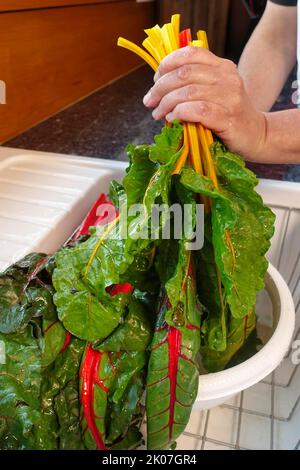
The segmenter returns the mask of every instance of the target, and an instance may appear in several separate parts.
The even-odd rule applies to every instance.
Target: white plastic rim
[[[267,343],[261,348],[259,352],[245,362],[226,370],[219,372],[200,376],[198,394],[194,407],[197,409],[205,409],[210,408],[224,402],[232,396],[259,382],[271,373],[281,362],[288,350],[292,339],[295,326],[295,309],[293,300],[289,289],[286,283],[278,271],[270,263],[266,277],[266,288],[271,299],[273,307],[273,313],[274,319],[277,324],[273,334]]]

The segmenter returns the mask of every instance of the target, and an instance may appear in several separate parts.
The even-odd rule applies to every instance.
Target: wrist
[[[252,130],[249,134],[248,144],[243,153],[244,158],[248,161],[257,162],[262,162],[265,160],[267,151],[268,131],[268,113],[263,112],[255,110],[255,115],[252,119],[253,126],[251,126]]]

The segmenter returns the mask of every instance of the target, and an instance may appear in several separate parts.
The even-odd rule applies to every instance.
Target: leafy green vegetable
[[[0,274],[0,297],[1,301],[0,324],[0,332],[8,334],[13,333],[26,326],[31,319],[46,314],[48,318],[53,318],[54,314],[54,307],[52,299],[53,292],[49,286],[44,283],[45,271],[44,269],[47,258],[44,254],[35,253],[27,256],[24,259],[7,269],[4,273]]]
[[[242,318],[252,310],[255,304],[257,292],[264,287],[264,277],[268,265],[265,255],[270,246],[270,240],[274,230],[274,214],[263,203],[261,198],[254,189],[258,182],[253,173],[246,169],[244,163],[241,159],[227,151],[221,144],[217,143],[212,147],[216,168],[219,178],[220,188],[219,192],[210,185],[209,179],[197,174],[191,168],[184,170],[180,181],[184,186],[193,191],[213,198],[212,210],[212,238],[215,260],[220,273],[225,292],[225,301],[230,307],[232,315],[236,318]],[[236,255],[234,260],[232,251],[225,236],[225,232],[228,228],[231,240]]]
[[[75,399],[76,381],[79,365],[76,355],[80,354],[78,340],[73,340],[66,350],[62,352],[66,342],[67,332],[58,320],[52,297],[53,291],[50,277],[53,270],[53,259],[41,254],[31,254],[12,266],[1,275],[2,289],[0,300],[0,304],[4,306],[5,320],[15,317],[19,322],[13,320],[14,332],[0,334],[0,338],[5,347],[5,364],[0,364],[0,414],[1,418],[0,447],[4,449],[32,449],[79,448],[77,444],[72,445],[71,441],[75,439],[75,431],[66,437],[63,431],[67,429],[74,430],[75,422],[73,416],[75,412],[75,401],[79,417],[78,388],[77,382],[77,403]],[[11,303],[8,302],[8,285],[10,290],[19,296],[11,295]],[[65,411],[61,414],[63,400],[65,400]],[[74,396],[71,401],[71,388]],[[83,343],[81,343],[81,355],[83,350]],[[26,311],[26,315],[19,314]],[[5,330],[10,331],[12,327]]]
[[[199,377],[199,352],[206,371],[219,371],[256,352],[255,330],[256,320],[254,309],[257,291],[263,287],[267,263],[265,256],[273,232],[274,216],[254,190],[257,180],[239,157],[230,153],[218,142],[211,147],[218,183],[186,166],[179,175],[172,175],[176,163],[182,152],[183,128],[177,121],[172,127],[165,127],[152,145],[128,146],[127,151],[130,161],[123,183],[111,182],[109,195],[111,202],[102,194],[71,241],[53,256],[32,253],[0,275],[0,339],[6,347],[6,364],[0,364],[0,449],[135,449],[143,442],[140,430],[143,413],[142,396],[146,389],[147,443],[148,449],[170,449],[184,430],[197,394]],[[194,237],[199,193],[206,203],[204,245],[201,250],[192,251],[189,243]],[[170,213],[170,204],[190,207],[190,226],[185,228],[185,214],[180,216],[179,225],[184,225],[184,231],[178,236],[174,213]],[[105,205],[102,213],[97,212],[99,204],[113,204],[120,216],[105,225]],[[169,223],[170,239],[164,238]],[[126,209],[140,203],[137,211]],[[123,233],[124,225],[128,227],[128,235]]]
[[[173,158],[175,154],[178,157],[182,152],[181,145],[183,136],[183,132],[182,125],[176,120],[171,128],[164,127],[161,133],[154,138],[155,144],[150,147],[150,153],[149,157],[151,162],[169,163]]]
[[[41,418],[41,413],[39,409],[39,393],[41,382],[41,351],[38,343],[33,334],[33,326],[28,326],[23,332],[6,335],[0,334],[0,340],[5,344],[6,364],[0,364],[0,445],[1,449],[18,449],[35,448],[35,441],[32,432],[36,424]]]
[[[42,430],[46,433],[52,431],[54,434],[55,441],[50,448],[71,449],[80,449],[84,448],[82,441],[80,421],[80,411],[79,392],[78,373],[85,345],[83,341],[73,338],[67,348],[57,356],[56,360],[50,366],[43,370],[41,389],[41,405],[43,413],[43,420],[48,417],[52,417],[52,421],[47,430],[46,423],[42,426]]]
[[[148,185],[151,178],[158,166],[153,162],[149,160],[149,146],[137,146],[129,145],[126,150],[129,158],[130,164],[127,170],[127,173],[123,181],[123,185],[126,192],[128,206],[142,202],[144,195],[145,189]]]
[[[86,275],[86,269],[94,248],[98,240],[98,236],[95,232],[88,240],[71,249],[63,249],[56,254],[56,268],[53,275],[53,284],[56,290],[54,301],[58,310],[58,315],[67,330],[84,340],[93,341],[106,338],[117,327],[121,320],[128,302],[128,295],[121,294],[112,298],[106,291],[106,287],[119,282],[121,268],[123,260],[120,252],[122,241],[118,240],[111,240],[99,247],[90,269]]]
[[[185,318],[185,325],[179,329],[168,325],[166,319],[169,300],[166,294],[162,294],[162,298],[152,345],[148,369],[146,399],[147,421],[147,445],[149,449],[168,449],[184,430],[188,422],[193,404],[197,395],[198,389],[199,372],[197,367],[196,358],[200,345],[200,309],[196,297],[196,291],[193,276],[189,273],[186,280],[185,295],[183,306],[183,314]]]
[[[237,352],[245,345],[250,334],[255,330],[256,324],[256,317],[254,311],[253,311],[244,318],[240,319],[235,318],[232,316],[229,322],[227,337],[227,346],[225,351],[214,350],[206,346],[201,348],[201,354],[205,368],[210,372],[215,372],[224,369]]]
[[[133,299],[128,306],[128,313],[123,323],[108,337],[102,342],[93,344],[94,349],[97,349],[101,351],[109,351],[113,352],[126,351],[145,351],[151,339],[151,325],[148,316],[148,312],[140,301]]]
[[[80,373],[81,385],[82,421],[84,441],[87,448],[104,450],[112,446],[115,441],[119,443],[126,435],[131,426],[131,422],[137,412],[137,406],[143,390],[142,374],[146,363],[146,352],[115,353],[94,351],[89,345],[85,353]],[[137,445],[141,439],[139,434]]]
[[[120,183],[115,180],[112,180],[110,184],[109,191],[109,196],[110,200],[115,207],[119,210],[123,204],[127,202],[127,198],[125,189],[124,188]]]
[[[196,258],[197,268],[197,279],[199,296],[207,314],[203,316],[202,326],[201,324],[202,339],[209,348],[216,351],[224,351],[227,346],[227,319],[229,314],[227,305],[224,300],[223,291],[217,266],[215,261],[211,230],[211,218],[207,215],[204,229],[205,235],[204,246],[197,254]]]

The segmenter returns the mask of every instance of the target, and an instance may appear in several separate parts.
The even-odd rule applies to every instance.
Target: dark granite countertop
[[[124,149],[128,143],[150,143],[153,139],[153,135],[161,129],[161,123],[153,120],[150,112],[142,105],[142,98],[151,85],[153,73],[146,67],[142,67],[137,70],[105,87],[4,144],[5,146],[26,149],[110,159],[123,160],[127,158]],[[285,165],[262,165],[250,164],[251,168],[259,177],[290,180],[300,182],[300,165],[289,166]],[[277,105],[280,109],[290,107],[289,92],[289,86],[285,94],[281,97]]]

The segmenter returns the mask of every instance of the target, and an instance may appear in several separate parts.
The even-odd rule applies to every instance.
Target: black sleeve
[[[273,3],[284,6],[297,6],[298,0],[268,0],[271,1]]]

